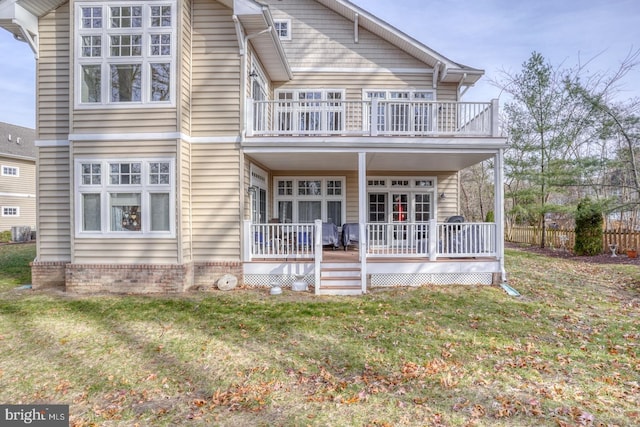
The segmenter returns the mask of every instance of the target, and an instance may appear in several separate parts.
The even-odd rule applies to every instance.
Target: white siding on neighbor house
[[[71,261],[71,236],[70,223],[71,219],[70,212],[71,207],[70,192],[69,147],[41,147],[38,151],[38,160],[37,193],[39,209],[37,222],[38,236],[37,244],[38,250],[38,261],[44,262],[65,261]]]
[[[178,255],[178,239],[148,238],[129,238],[125,239],[113,238],[96,239],[92,238],[75,238],[74,243],[74,250],[73,263],[90,264],[108,264],[112,263],[133,264],[137,263],[146,264],[175,264],[179,262]],[[177,140],[151,141],[132,141],[89,141],[73,142],[73,165],[76,158],[91,159],[133,159],[167,157],[176,158],[177,146]],[[179,185],[178,178],[175,185]],[[176,171],[180,170],[177,165]]]
[[[67,3],[39,20],[39,58],[36,63],[37,88],[36,92],[37,128],[37,138],[44,140],[66,140],[69,133],[69,101],[71,97],[70,92],[70,53],[69,49],[71,32],[69,24],[69,4]]]
[[[241,255],[240,248],[241,223],[240,192],[246,190],[241,182],[241,177],[245,175],[241,170],[240,152],[237,145],[231,144],[192,144],[191,192],[192,196],[193,246],[193,257],[196,262],[228,260],[239,260]]]
[[[214,1],[204,0],[194,0],[193,17],[191,109],[191,136],[199,137],[238,135],[240,128],[240,61],[238,44],[231,10]]]
[[[10,230],[14,226],[29,226],[32,230],[36,230],[36,187],[35,160],[25,160],[2,157],[0,154],[0,168],[6,166],[18,169],[18,176],[2,176],[0,170],[0,209],[3,207],[15,207],[19,208],[19,216],[2,216],[2,211],[0,210],[0,231]]]
[[[301,67],[375,67],[398,68],[428,68],[425,64],[416,59],[362,28],[359,28],[359,43],[354,42],[354,23],[335,13],[313,0],[267,0],[274,19],[291,19],[292,41],[283,40],[282,44],[292,68]]]

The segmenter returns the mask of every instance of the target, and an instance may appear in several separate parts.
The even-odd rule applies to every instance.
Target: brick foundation
[[[30,262],[32,278],[32,289],[54,288],[56,287],[65,288],[65,267],[68,262],[39,262],[35,261],[31,263]]]
[[[100,293],[133,294],[160,293],[168,294],[184,292],[193,289],[200,289],[205,290],[216,289],[216,283],[224,274],[230,274],[238,278],[238,286],[242,286],[243,276],[243,262],[223,261],[219,262],[193,263],[178,265],[161,265],[75,264],[64,262],[31,262],[33,289],[59,287],[69,292],[85,294]]]
[[[111,265],[89,264],[66,264],[66,290],[69,292],[87,294],[104,292],[111,293],[133,294],[162,293],[166,294],[183,292],[193,286],[193,264],[175,265]]]
[[[194,266],[194,288],[207,290],[216,288],[216,284],[219,278],[226,274],[234,275],[238,280],[238,286],[242,286],[243,276],[243,262],[226,261],[218,262],[196,263]]]

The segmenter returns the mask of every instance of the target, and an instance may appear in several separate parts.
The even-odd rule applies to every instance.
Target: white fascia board
[[[251,0],[233,0],[233,8],[234,14],[239,16],[244,15],[262,15],[263,11],[263,6]]]

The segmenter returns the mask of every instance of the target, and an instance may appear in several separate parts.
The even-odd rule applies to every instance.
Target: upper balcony
[[[247,137],[300,136],[409,137],[499,137],[498,122],[498,101],[484,102],[457,102],[370,99],[358,101],[334,100],[305,100],[249,101],[247,111]]]

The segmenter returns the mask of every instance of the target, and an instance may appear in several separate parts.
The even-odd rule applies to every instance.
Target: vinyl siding
[[[115,108],[113,109],[76,109],[74,113],[73,133],[84,134],[134,133],[142,133],[177,132],[177,114],[175,108],[168,109],[152,108]]]
[[[192,219],[191,164],[191,144],[182,141],[180,147],[179,155],[177,163],[178,165],[178,194],[177,198],[178,204],[178,215],[179,237],[181,245],[181,256],[182,262],[188,262],[192,261]]]
[[[396,74],[388,72],[375,73],[337,72],[333,73],[321,72],[313,73],[297,73],[292,81],[284,83],[278,83],[274,90],[301,89],[346,89],[346,100],[363,100],[363,90],[385,89],[390,90],[435,90],[437,101],[457,101],[457,85],[451,84],[440,84],[436,90],[432,88],[432,74]]]
[[[239,100],[240,86],[240,60],[235,28],[231,17],[232,11],[217,2],[206,0],[194,0],[192,54],[191,136],[211,136],[238,135],[240,127],[240,104]]]
[[[2,216],[2,211],[0,211],[0,231],[10,230],[14,226],[29,226],[32,230],[36,230],[36,200],[33,195],[29,198],[22,197],[0,196],[0,209],[3,207],[19,207],[19,216]]]
[[[74,243],[74,253],[73,262],[83,264],[109,264],[113,263],[130,264],[174,264],[179,263],[178,254],[178,240],[169,238],[133,238],[129,239],[107,238],[102,239],[88,238],[75,238]],[[158,157],[176,157],[176,140],[166,140],[164,141],[145,141],[141,144],[134,141],[113,141],[105,142],[85,141],[73,143],[73,158],[97,158],[116,159]],[[176,164],[176,171],[180,166]]]
[[[38,239],[37,243],[38,251],[38,261],[44,262],[65,261],[71,261],[70,233],[70,210],[71,206],[70,193],[69,153],[68,147],[41,147],[38,151],[38,161],[37,192],[39,210],[37,219]]]
[[[192,57],[192,17],[191,12],[192,4],[191,0],[182,0],[181,19],[178,30],[182,38],[179,44],[179,53],[180,61],[177,67],[180,73],[178,83],[177,81],[179,94],[178,98],[180,102],[179,107],[179,121],[180,131],[186,134],[191,133],[191,79]]]
[[[289,60],[291,67],[367,67],[406,68],[428,68],[425,64],[416,59],[362,28],[359,28],[359,43],[354,42],[354,24],[350,21],[312,0],[266,0],[270,6],[274,19],[291,19],[292,35],[292,41],[283,41],[282,44]]]
[[[31,161],[27,160],[4,158],[0,154],[0,167],[4,166],[15,167],[19,169],[19,176],[2,176],[0,170],[0,193],[18,193],[35,195],[36,169],[35,164],[35,160]]]
[[[240,260],[240,250],[241,220],[240,213],[240,192],[244,190],[241,184],[241,170],[240,153],[237,146],[232,144],[193,144],[192,149],[192,187],[193,253],[194,261],[199,262],[221,260]]]
[[[36,62],[36,106],[38,129],[37,139],[52,140],[66,140],[69,133],[70,61],[70,50],[69,2],[39,20],[39,58]]]

